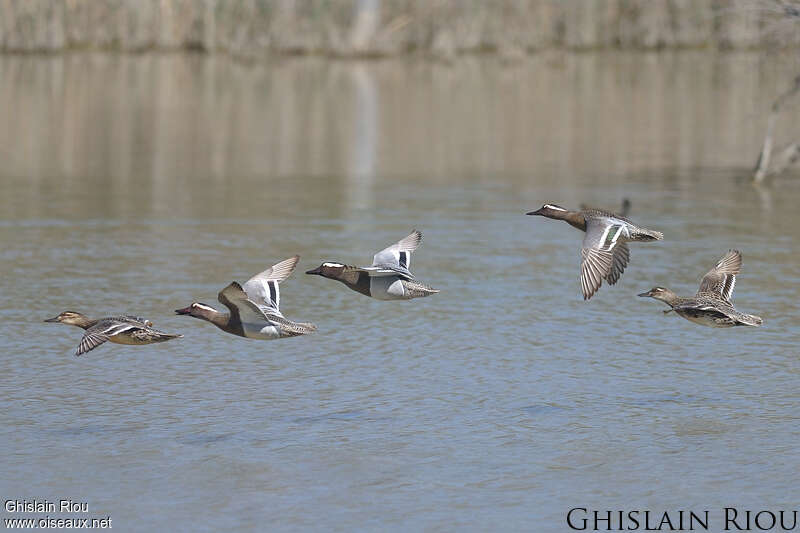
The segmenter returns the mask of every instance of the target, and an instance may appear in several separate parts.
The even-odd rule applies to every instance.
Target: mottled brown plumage
[[[64,311],[55,317],[45,320],[45,322],[57,322],[83,328],[85,332],[74,355],[79,356],[91,350],[108,341],[119,344],[134,345],[142,345],[163,342],[184,336],[179,334],[169,334],[152,328],[152,322],[137,316],[127,315],[97,319],[91,319],[80,313],[69,311]]]
[[[764,322],[759,316],[742,313],[736,310],[732,303],[733,289],[735,285],[735,277],[740,271],[742,262],[739,250],[729,250],[703,278],[699,289],[694,297],[686,298],[679,297],[672,291],[663,287],[655,287],[649,291],[639,294],[640,297],[650,297],[664,302],[671,307],[665,313],[673,311],[680,316],[692,322],[711,327],[758,326]]]

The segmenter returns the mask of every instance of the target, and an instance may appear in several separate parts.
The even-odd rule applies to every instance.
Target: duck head
[[[543,216],[550,218],[561,219],[565,218],[566,215],[570,213],[569,210],[555,204],[545,204],[537,210],[526,213],[526,215]]]
[[[46,322],[54,322],[83,327],[92,321],[87,317],[81,313],[70,311],[65,311],[56,316],[43,321]]]
[[[175,310],[176,315],[187,315],[206,320],[210,320],[212,316],[219,314],[217,310],[210,306],[199,302],[193,302],[192,304],[184,308]]]
[[[638,294],[639,297],[650,297],[664,302],[670,304],[678,298],[676,294],[672,291],[666,288],[659,286],[653,288],[648,291]]]
[[[307,271],[306,274],[313,275],[317,275],[328,278],[334,279],[338,279],[345,268],[345,265],[339,263],[329,262],[324,262],[317,268]]]

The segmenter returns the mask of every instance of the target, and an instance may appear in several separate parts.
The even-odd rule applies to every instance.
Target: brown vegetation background
[[[86,48],[128,51],[190,49],[255,56],[271,53],[292,53],[338,55],[390,55],[414,52],[444,56],[465,52],[495,52],[512,55],[548,48],[586,49],[605,48],[756,48],[774,45],[796,46],[800,41],[784,7],[793,0],[550,0],[43,0],[0,0],[0,52],[36,52]]]

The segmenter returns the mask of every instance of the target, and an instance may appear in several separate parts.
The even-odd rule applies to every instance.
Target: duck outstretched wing
[[[136,330],[142,329],[147,326],[142,323],[119,322],[114,320],[101,320],[99,323],[87,329],[82,338],[76,351],[75,355],[79,356],[90,351],[104,343],[117,334],[129,332]]]
[[[706,273],[702,280],[699,288],[697,294],[711,293],[721,298],[727,302],[731,302],[736,280],[736,276],[740,271],[742,263],[741,253],[737,250],[731,249],[724,255],[710,271]]]
[[[233,320],[237,320],[242,323],[257,324],[261,324],[267,321],[265,314],[259,305],[249,299],[246,293],[240,284],[234,281],[222,290],[218,295],[218,300],[229,309]]]
[[[626,242],[619,242],[614,248],[613,254],[612,267],[608,274],[605,278],[608,283],[612,285],[618,281],[628,264],[630,259],[630,252]]]
[[[286,279],[294,270],[299,260],[299,255],[295,255],[274,265],[249,279],[243,286],[248,299],[255,303],[265,312],[279,312],[280,298],[279,284]]]
[[[581,274],[580,279],[584,300],[590,299],[602,285],[603,279],[607,279],[610,284],[616,283],[627,265],[629,258],[629,252],[624,242],[624,236],[627,230],[624,223],[611,223],[605,218],[597,219],[587,218],[586,234],[584,238],[581,252],[582,256]]]
[[[370,267],[352,267],[355,271],[367,273],[369,277],[401,276],[402,277],[409,280],[413,280],[414,278],[413,274],[406,268],[388,264],[383,264],[381,265],[374,265]]]
[[[395,272],[383,274],[386,275],[394,275],[399,273],[406,276],[411,276],[409,270],[411,257],[411,253],[417,249],[421,242],[422,238],[421,232],[414,230],[411,234],[394,244],[388,247],[374,255],[372,267],[377,268],[376,274],[380,274],[384,271],[389,271],[394,270]]]

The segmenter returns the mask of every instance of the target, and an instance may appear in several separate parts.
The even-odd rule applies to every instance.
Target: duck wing
[[[586,234],[584,238],[581,252],[582,256],[581,274],[580,279],[584,300],[590,299],[600,287],[603,279],[609,279],[609,283],[615,283],[621,275],[629,259],[629,252],[626,247],[622,250],[618,247],[624,243],[624,237],[627,232],[626,224],[609,217],[595,218],[586,217]],[[615,260],[615,256],[618,249],[620,249],[619,256]]]
[[[100,334],[92,333],[87,330],[81,340],[75,353],[76,357],[82,355],[108,341],[108,337]]]
[[[351,267],[354,271],[367,273],[369,277],[401,276],[402,277],[409,280],[413,280],[414,278],[413,274],[406,268],[388,264],[382,264],[380,265],[374,265],[370,267]]]
[[[701,282],[697,295],[711,293],[727,302],[731,302],[736,279],[736,275],[740,272],[742,262],[741,253],[737,250],[730,249],[717,263],[710,271],[706,273]]]
[[[237,320],[243,324],[245,323],[258,325],[264,323],[268,320],[264,312],[259,305],[249,299],[246,293],[240,284],[234,281],[222,290],[218,295],[218,300],[230,310],[232,320]]]
[[[153,322],[145,318],[133,315],[121,315],[120,319],[127,321],[137,322],[145,326],[150,327],[153,325]]]
[[[121,333],[130,332],[134,330],[139,330],[145,327],[143,323],[135,323],[110,319],[106,319],[99,322],[86,330],[82,338],[76,351],[75,355],[79,356],[90,351],[104,343],[112,337]]]
[[[618,281],[628,264],[630,259],[630,252],[626,242],[618,242],[614,250],[611,270],[605,278],[608,283],[612,285]]]
[[[279,288],[279,283],[285,280],[294,270],[299,260],[299,255],[295,255],[287,259],[276,264],[251,278],[243,285],[243,289],[248,299],[257,305],[266,313],[271,312],[279,314],[280,293]]]
[[[367,268],[361,269],[367,272],[371,272],[370,275],[395,275],[399,274],[408,277],[413,277],[409,271],[411,254],[420,245],[422,238],[421,232],[414,230],[411,234],[394,244],[375,254],[373,260],[372,268]]]

